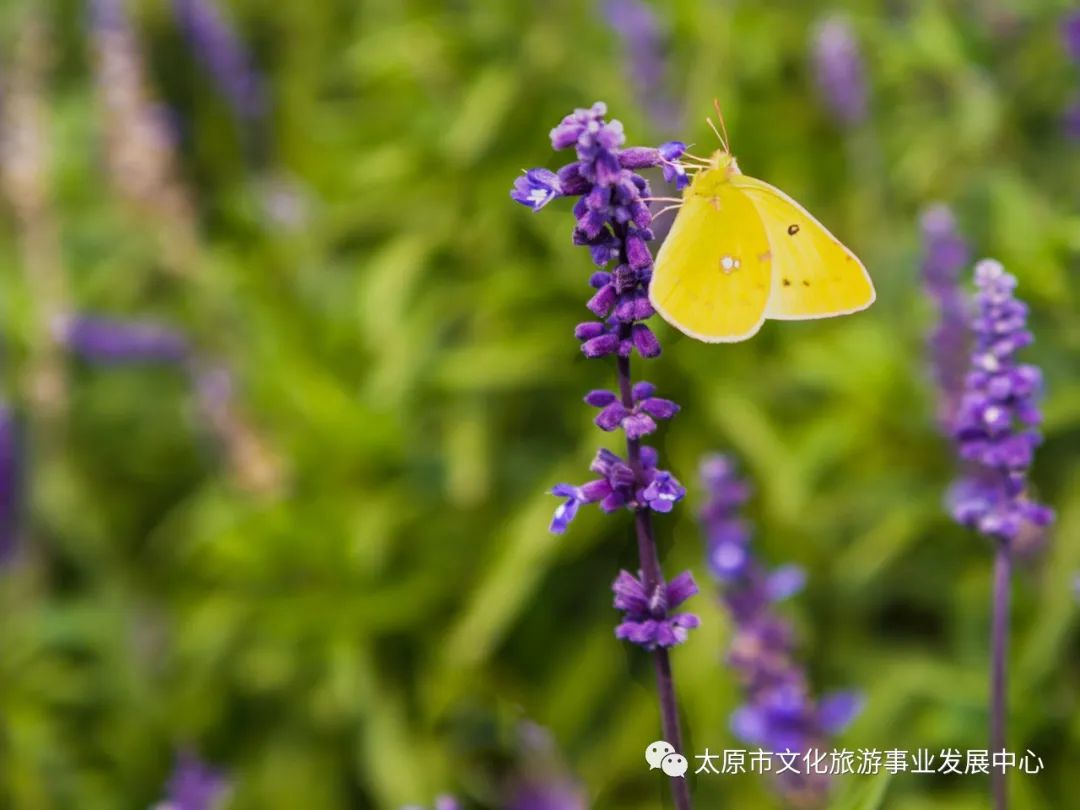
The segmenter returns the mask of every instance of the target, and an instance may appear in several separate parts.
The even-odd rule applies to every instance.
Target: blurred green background
[[[266,80],[267,113],[239,119],[182,34],[168,0],[128,3],[131,31],[142,55],[143,109],[114,70],[139,68],[76,0],[4,0],[0,16],[6,206],[0,248],[4,396],[19,417],[23,478],[19,551],[0,573],[0,807],[144,809],[160,797],[177,747],[190,746],[230,775],[229,808],[392,808],[454,792],[470,808],[498,808],[522,720],[546,726],[595,808],[667,807],[666,787],[641,761],[659,726],[649,659],[615,640],[609,582],[636,559],[629,516],[584,512],[563,538],[548,534],[553,482],[582,480],[601,435],[580,396],[612,382],[612,368],[582,359],[571,330],[585,315],[589,258],[570,244],[570,205],[558,200],[536,217],[507,197],[522,167],[560,165],[546,133],[570,109],[604,99],[636,145],[678,138],[712,148],[704,117],[719,98],[741,167],[797,197],[865,260],[879,291],[872,310],[833,321],[768,325],[749,343],[707,347],[660,328],[665,353],[646,373],[684,409],[658,436],[665,461],[691,491],[673,515],[657,521],[667,572],[690,568],[707,584],[695,518],[697,459],[707,451],[733,452],[754,481],[755,542],[766,560],[806,566],[808,590],[783,608],[796,622],[815,687],[864,689],[868,706],[837,744],[865,748],[985,748],[990,556],[986,542],[952,524],[941,505],[954,465],[936,427],[923,345],[932,316],[919,284],[919,213],[933,200],[950,203],[977,256],[994,255],[1019,277],[1038,342],[1024,354],[1046,370],[1046,441],[1035,466],[1036,488],[1060,515],[1049,547],[1017,575],[1009,748],[1038,752],[1047,770],[1011,778],[1015,808],[1076,807],[1080,671],[1072,578],[1080,566],[1079,148],[1058,123],[1080,80],[1060,41],[1061,2],[675,2],[656,5],[667,73],[659,89],[680,114],[657,121],[628,75],[624,49],[600,5],[562,0],[475,3],[410,0],[218,0]],[[50,337],[51,318],[69,311],[168,323],[234,377],[231,404],[208,415],[186,374],[169,363],[104,366],[69,356]],[[730,630],[707,585],[691,604],[704,624],[673,657],[690,748],[736,748],[726,718],[741,697],[721,658]],[[814,26],[835,12],[849,21],[865,58],[869,118],[842,128],[817,97],[809,54]],[[882,807],[898,810],[987,808],[987,778],[904,775],[892,779]],[[760,776],[694,778],[698,808],[782,807]],[[156,111],[172,140],[155,141],[130,123]]]

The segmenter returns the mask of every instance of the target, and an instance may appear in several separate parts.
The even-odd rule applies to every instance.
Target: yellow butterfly
[[[737,342],[755,335],[766,318],[781,320],[815,319],[852,313],[867,308],[876,299],[873,284],[861,261],[800,205],[774,186],[741,173],[735,160],[725,144],[699,169],[685,190],[676,219],[655,260],[649,293],[652,305],[668,322],[689,336],[707,342]]]

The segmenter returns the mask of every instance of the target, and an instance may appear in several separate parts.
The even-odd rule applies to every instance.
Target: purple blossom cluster
[[[645,321],[655,313],[647,297],[653,260],[647,243],[653,239],[648,183],[635,170],[660,166],[666,179],[683,188],[689,180],[678,160],[686,148],[681,142],[668,142],[657,148],[626,147],[622,123],[605,120],[606,105],[599,103],[566,116],[550,133],[553,149],[575,149],[576,159],[558,170],[532,169],[516,180],[510,197],[536,212],[557,197],[575,197],[573,243],[587,248],[598,270],[589,281],[594,292],[586,305],[596,319],[579,324],[574,332],[587,358],[617,357],[618,391],[594,390],[585,397],[586,403],[601,410],[595,421],[602,430],[624,432],[628,450],[625,459],[605,448],[599,451],[590,468],[598,477],[582,485],[558,484],[551,492],[564,499],[551,521],[551,532],[563,533],[583,504],[597,503],[606,513],[625,508],[637,513],[669,512],[686,491],[671,473],[658,467],[658,453],[639,441],[657,429],[657,421],[669,419],[679,410],[676,402],[656,396],[655,386],[645,382],[632,383],[628,361],[634,352],[645,359],[660,355],[661,345]],[[646,571],[639,580],[624,571],[615,582],[615,605],[626,614],[617,634],[648,649],[678,644],[698,620],[690,614],[669,620],[666,610],[686,599],[694,590],[688,573],[665,585],[649,560],[641,560]]]
[[[689,571],[683,572],[667,583],[659,583],[650,591],[643,580],[624,570],[619,573],[613,585],[615,607],[624,612],[624,620],[616,629],[616,637],[649,649],[674,646],[687,640],[689,630],[699,626],[699,618],[693,613],[673,613],[670,612],[699,591]]]
[[[1030,499],[1027,480],[1036,447],[1040,444],[1042,374],[1036,366],[1017,362],[1016,353],[1033,342],[1033,335],[1027,328],[1027,306],[1015,297],[1016,280],[995,260],[980,261],[975,268],[976,297],[971,326],[975,341],[964,391],[952,430],[959,457],[967,463],[966,471],[950,492],[952,511],[956,521],[1009,544],[1027,529],[1041,529],[1053,521],[1053,510]]]
[[[205,67],[239,119],[253,122],[263,117],[266,109],[266,96],[262,76],[255,68],[250,54],[236,32],[212,0],[173,0],[173,8],[181,30],[191,46],[196,57]]]
[[[925,212],[921,220],[924,250],[922,277],[924,288],[937,310],[937,322],[929,337],[928,344],[931,366],[938,393],[938,421],[943,431],[950,433],[962,395],[970,351],[968,300],[959,283],[960,273],[970,259],[969,247],[958,232],[952,212],[945,205],[934,205]]]
[[[177,758],[173,772],[168,782],[166,798],[155,806],[154,810],[213,810],[221,805],[228,787],[223,774],[209,766],[189,751],[181,751]]]
[[[817,25],[812,44],[812,59],[819,93],[825,105],[837,118],[841,125],[849,127],[859,124],[867,117],[868,105],[865,69],[856,38],[849,24],[840,18],[830,18]]]
[[[639,463],[638,472],[619,456],[607,449],[600,449],[589,468],[600,477],[579,486],[559,484],[552,488],[552,494],[565,498],[564,503],[557,507],[549,529],[556,534],[562,534],[576,515],[580,505],[598,503],[603,511],[610,513],[623,508],[636,509],[650,509],[655,512],[666,513],[672,510],[675,503],[684,497],[685,489],[671,473],[657,468],[658,454],[654,448],[642,445],[639,449]]]
[[[739,515],[751,492],[747,482],[739,476],[732,461],[724,455],[710,455],[701,462],[700,476],[707,499],[699,515],[705,539],[707,567],[720,587],[722,601],[731,618],[734,632],[726,660],[738,675],[747,700],[731,715],[732,730],[743,742],[775,751],[804,752],[811,748],[823,749],[829,737],[843,730],[862,708],[860,694],[849,691],[833,692],[815,701],[805,673],[795,657],[795,639],[791,624],[775,610],[775,604],[801,590],[805,574],[796,565],[767,570],[752,553],[750,525]],[[818,775],[786,773],[778,779],[778,787],[786,796],[808,800],[820,798],[828,788],[827,780]]]

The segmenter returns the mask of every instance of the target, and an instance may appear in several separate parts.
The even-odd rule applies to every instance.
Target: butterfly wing
[[[687,191],[676,219],[656,258],[650,289],[650,299],[655,309],[670,323],[687,335],[706,342],[732,342],[745,339],[757,332],[763,322],[770,293],[769,242],[758,211],[748,196],[737,190],[728,182],[708,182],[710,178],[699,178]]]
[[[731,177],[731,184],[748,198],[757,209],[769,241],[772,258],[772,287],[765,314],[770,319],[795,320],[821,318],[851,313],[867,308],[875,299],[875,291],[869,275],[859,259],[799,204],[775,187],[746,175],[738,174]]]

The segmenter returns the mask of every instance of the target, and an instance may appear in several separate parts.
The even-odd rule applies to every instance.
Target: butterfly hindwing
[[[656,258],[650,292],[651,303],[666,320],[691,337],[708,342],[731,342],[745,339],[757,332],[764,318],[770,294],[770,245],[758,211],[748,196],[721,179],[719,172],[703,172],[687,191],[676,219]]]
[[[767,183],[739,173],[731,178],[731,184],[755,206],[768,237],[772,256],[772,287],[765,314],[770,319],[794,320],[820,318],[856,312],[869,306],[875,300],[875,292],[868,273],[858,258],[801,206],[781,191]]]

